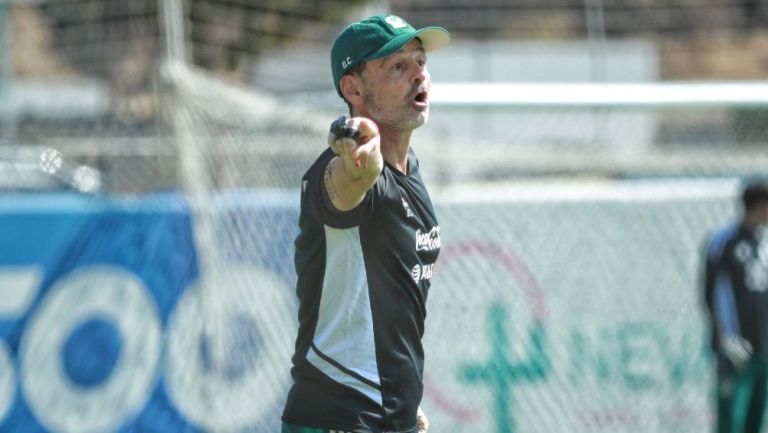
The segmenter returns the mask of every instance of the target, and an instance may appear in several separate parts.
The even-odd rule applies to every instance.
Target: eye
[[[398,62],[394,64],[393,67],[394,70],[399,70],[403,68],[403,64],[402,62]]]

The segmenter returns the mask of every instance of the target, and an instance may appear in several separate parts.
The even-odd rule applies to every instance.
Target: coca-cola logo
[[[415,234],[416,240],[416,251],[432,251],[440,248],[441,244],[440,235],[440,231],[439,226],[434,226],[429,232],[423,233],[418,228]]]

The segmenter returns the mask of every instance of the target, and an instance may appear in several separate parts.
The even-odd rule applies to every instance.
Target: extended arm
[[[341,211],[347,211],[353,209],[360,203],[367,192],[375,183],[383,168],[383,158],[381,154],[378,128],[372,120],[366,118],[358,117],[347,120],[347,127],[358,131],[357,139],[346,137],[339,137],[331,132],[328,139],[329,145],[337,156],[331,160],[326,169],[324,177],[325,188],[331,201],[335,208]]]

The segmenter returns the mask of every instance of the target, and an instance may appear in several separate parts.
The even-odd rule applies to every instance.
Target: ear
[[[354,106],[359,105],[362,101],[362,94],[361,90],[362,86],[362,80],[356,74],[347,74],[342,76],[339,83],[341,92],[345,99]]]

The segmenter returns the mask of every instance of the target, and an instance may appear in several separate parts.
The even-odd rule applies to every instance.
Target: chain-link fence
[[[700,104],[629,103],[632,85],[704,80],[709,87],[736,81],[764,93],[766,9],[760,2],[681,1],[677,2],[524,1],[423,2],[191,0],[187,2],[144,0],[32,0],[1,2],[0,167],[2,226],[15,233],[0,255],[0,296],[31,286],[30,301],[0,302],[0,430],[21,431],[276,431],[287,386],[295,327],[293,252],[301,175],[325,146],[328,123],[347,109],[332,88],[328,60],[330,42],[349,20],[389,9],[417,26],[438,23],[454,33],[452,44],[429,57],[435,95],[428,124],[414,134],[413,141],[441,223],[443,252],[434,273],[425,341],[427,358],[424,406],[439,432],[701,432],[710,426],[710,391],[705,329],[697,286],[700,242],[713,225],[736,216],[736,178],[766,172],[766,105],[729,101]],[[440,90],[483,83],[503,101],[488,105],[471,93],[456,104],[437,97]],[[588,102],[577,104],[565,93],[545,106],[535,103],[553,84],[589,84]],[[620,84],[603,105],[594,103],[603,83]],[[528,105],[513,102],[521,89],[538,89]],[[45,325],[61,328],[46,339]]]

